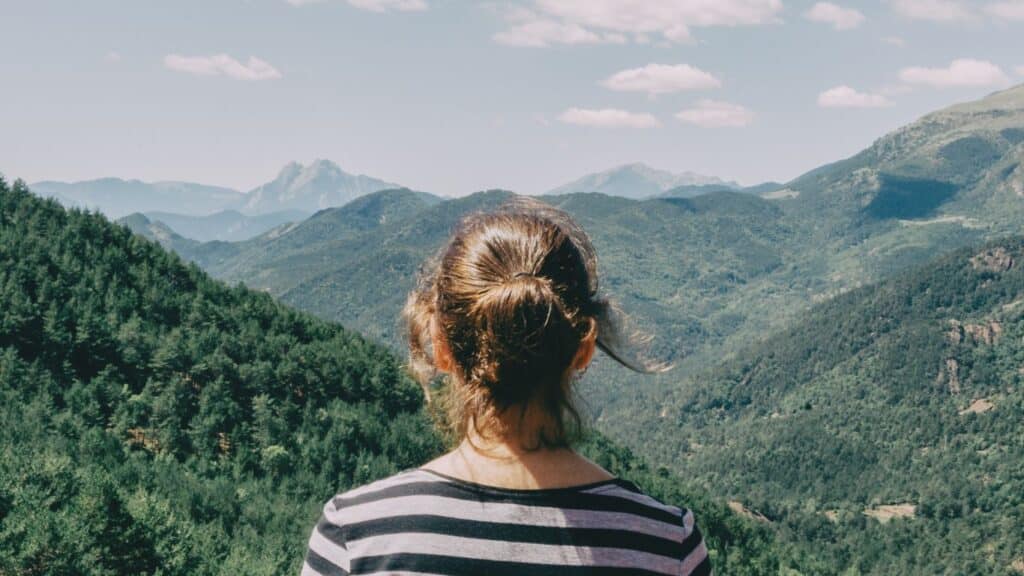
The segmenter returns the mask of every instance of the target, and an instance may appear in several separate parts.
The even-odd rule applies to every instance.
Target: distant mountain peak
[[[739,186],[734,182],[729,182],[717,177],[704,175],[690,171],[675,173],[655,168],[641,162],[634,162],[620,165],[607,170],[586,175],[576,180],[551,190],[548,194],[555,195],[582,192],[595,192],[637,199],[655,196],[672,189],[682,186],[696,186],[717,185],[734,188]]]
[[[302,171],[303,167],[299,162],[295,161],[291,161],[283,166],[279,172],[276,178],[277,179],[285,178],[298,173]]]
[[[326,208],[343,205],[356,198],[380,190],[399,187],[399,185],[360,174],[347,173],[331,160],[319,158],[306,165],[294,161],[285,165],[273,180],[250,191],[241,207],[245,213],[264,213],[285,210],[297,210],[313,212]]]

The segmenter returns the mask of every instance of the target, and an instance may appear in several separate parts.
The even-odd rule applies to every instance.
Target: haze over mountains
[[[350,174],[328,160],[318,159],[307,166],[294,162],[287,164],[273,180],[244,193],[232,189],[187,182],[146,182],[108,178],[70,183],[47,181],[32,184],[33,191],[40,195],[55,198],[66,206],[98,210],[114,220],[137,212],[145,214],[147,219],[161,221],[179,234],[194,240],[245,240],[286,222],[302,220],[320,209],[342,205],[364,194],[399,186],[368,176]]]
[[[98,210],[114,220],[135,213],[142,213],[150,222],[161,222],[176,233],[188,239],[200,241],[239,241],[251,238],[287,222],[298,222],[322,209],[339,207],[365,194],[403,186],[372,177],[348,173],[331,161],[318,159],[308,165],[292,162],[284,166],[273,180],[244,193],[231,189],[187,182],[146,182],[108,178],[71,183],[47,181],[33,184],[32,189],[38,194],[56,199],[66,206]],[[736,183],[691,172],[676,174],[633,163],[583,177],[548,193],[594,192],[637,199],[658,196],[690,197],[713,191],[741,189]],[[742,190],[757,194],[763,189],[776,189],[780,185],[771,184]]]
[[[546,195],[557,195],[584,192],[594,192],[634,199],[641,199],[655,196],[677,188],[688,187],[699,189],[703,187],[726,188],[740,188],[735,182],[727,182],[715,176],[708,176],[691,172],[674,173],[653,168],[643,163],[633,163],[620,166],[604,171],[586,175],[578,179],[548,191]]]
[[[247,239],[286,223],[301,221],[309,216],[309,212],[298,210],[284,210],[255,215],[246,215],[236,210],[224,210],[203,216],[190,216],[168,212],[148,211],[142,214],[149,220],[162,223],[175,232],[187,238],[198,241],[239,241]]]
[[[236,190],[188,182],[157,182],[149,183],[136,180],[125,180],[113,177],[69,183],[65,182],[45,181],[33,183],[31,187],[36,194],[46,197],[53,197],[66,206],[97,210],[114,219],[136,212],[161,211],[193,216],[201,216],[236,206],[243,201],[243,195]]]

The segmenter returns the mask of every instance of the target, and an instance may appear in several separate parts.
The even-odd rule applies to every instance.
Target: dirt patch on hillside
[[[902,504],[880,505],[872,508],[864,509],[863,514],[869,517],[877,519],[880,523],[886,523],[895,518],[914,518],[916,511],[916,505],[907,503]]]
[[[1013,256],[1003,247],[996,247],[982,252],[972,257],[970,261],[973,268],[980,271],[1002,272],[1010,270],[1013,266],[1015,262]]]
[[[727,503],[728,507],[736,514],[755,520],[759,522],[768,523],[770,522],[767,517],[756,511],[745,507],[741,502],[733,500]]]
[[[996,406],[990,400],[983,398],[974,400],[967,408],[959,411],[959,415],[963,416],[970,414],[981,414],[991,410]]]
[[[768,193],[762,194],[762,198],[769,199],[782,199],[795,198],[799,196],[801,192],[786,188],[782,188]]]
[[[947,389],[951,395],[958,395],[961,391],[959,375],[959,362],[953,358],[948,358],[941,365],[935,382],[937,387]]]
[[[975,341],[987,345],[992,345],[998,342],[999,338],[1003,333],[1003,325],[998,321],[992,321],[974,324],[968,323],[962,323],[955,319],[950,319],[950,327],[947,333],[947,339],[953,344],[959,344],[964,341],[968,335]]]

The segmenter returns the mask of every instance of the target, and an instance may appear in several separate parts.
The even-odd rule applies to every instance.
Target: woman
[[[412,367],[430,397],[429,384],[438,373],[448,381],[440,399],[447,407],[447,421],[458,443],[454,450],[422,466],[339,495],[328,502],[311,536],[302,574],[419,574],[442,575],[499,574],[710,574],[710,561],[691,512],[658,502],[571,449],[581,421],[573,401],[573,382],[588,366],[596,347],[637,372],[657,369],[627,354],[629,343],[609,303],[597,295],[596,257],[587,236],[565,213],[536,201],[519,198],[494,212],[470,216],[461,223],[433,269],[410,296],[404,312],[409,328]]]

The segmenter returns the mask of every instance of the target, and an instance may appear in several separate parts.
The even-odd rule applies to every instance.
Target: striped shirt
[[[618,478],[581,486],[557,489],[521,490],[491,487],[460,480],[422,469],[410,470],[338,495],[325,504],[321,518],[311,533],[302,576],[362,574],[449,575],[710,575],[710,559],[691,511],[666,505],[642,493],[634,484]]]

